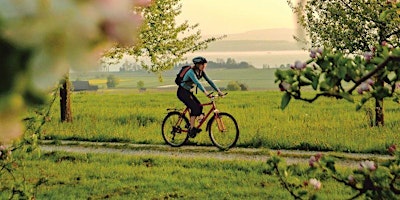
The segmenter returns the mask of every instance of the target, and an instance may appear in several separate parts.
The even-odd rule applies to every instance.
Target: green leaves
[[[285,92],[285,93],[282,98],[281,102],[281,106],[280,107],[282,110],[286,108],[290,101],[292,97],[291,96],[289,93]]]

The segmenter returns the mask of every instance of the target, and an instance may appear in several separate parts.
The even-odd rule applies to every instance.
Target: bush
[[[114,88],[118,85],[120,81],[118,77],[117,79],[117,77],[113,75],[109,75],[107,78],[107,83],[106,83],[108,88]]]
[[[227,90],[232,91],[237,91],[241,90],[242,91],[246,91],[248,90],[248,86],[246,84],[238,82],[239,81],[233,81],[229,82],[227,86]]]

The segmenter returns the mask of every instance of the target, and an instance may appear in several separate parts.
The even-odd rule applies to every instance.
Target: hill
[[[241,33],[233,34],[228,34],[226,38],[214,42],[210,44],[208,48],[205,52],[210,52],[233,51],[274,51],[297,50],[301,50],[301,46],[292,38],[295,34],[295,30],[291,29],[270,29],[254,30]],[[218,37],[217,35],[210,35],[209,37],[213,36]]]
[[[277,41],[258,40],[220,40],[214,42],[210,44],[206,50],[203,51],[206,52],[222,52],[229,51],[227,52],[240,51],[280,51],[297,50],[301,50],[301,48],[296,42],[284,41],[275,40]]]
[[[295,42],[294,38],[293,40],[293,35],[295,35],[295,30],[293,29],[282,28],[280,29],[269,29],[253,30],[241,33],[233,34],[228,34],[226,40],[258,40],[277,41],[284,41]]]

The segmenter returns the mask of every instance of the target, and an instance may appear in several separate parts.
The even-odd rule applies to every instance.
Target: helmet
[[[207,63],[207,60],[203,57],[199,56],[199,57],[192,58],[194,59],[192,60],[194,64],[200,64]]]

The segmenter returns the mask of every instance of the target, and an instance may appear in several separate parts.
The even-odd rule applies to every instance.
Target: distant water
[[[270,68],[279,67],[282,65],[293,64],[296,60],[305,61],[309,58],[309,52],[301,50],[288,50],[286,51],[247,51],[239,52],[241,51],[223,52],[200,52],[187,55],[189,63],[191,58],[200,55],[206,58],[215,62],[219,59],[223,59],[225,61],[229,58],[233,58],[238,63],[243,61],[247,62],[257,68],[263,68],[263,66],[269,66]]]
[[[196,56],[203,56],[212,61],[217,62],[218,59],[222,59],[225,61],[229,58],[233,58],[238,63],[244,61],[252,65],[257,68],[261,68],[265,67],[274,68],[280,67],[281,65],[294,64],[296,60],[305,61],[309,58],[309,52],[301,50],[285,50],[283,51],[233,51],[229,52],[225,51],[217,52],[218,51],[212,52],[200,52],[188,54],[186,55],[188,63],[191,63],[191,59]],[[114,65],[110,66],[110,71],[119,71],[120,68],[124,60],[122,60],[121,63]],[[126,61],[131,62],[135,62],[132,60],[127,59]]]

